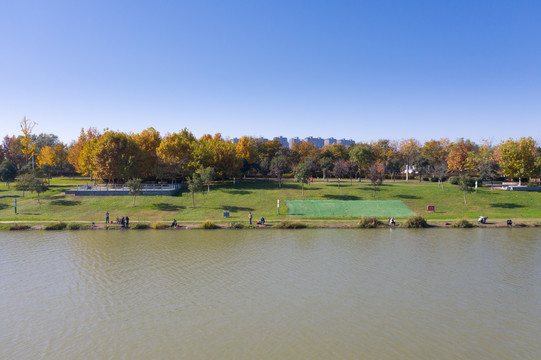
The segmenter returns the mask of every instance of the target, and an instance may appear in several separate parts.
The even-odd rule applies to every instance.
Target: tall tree
[[[467,205],[466,194],[468,192],[472,192],[475,181],[468,175],[466,174],[461,174],[459,177],[458,182],[459,188],[464,194],[464,204]]]
[[[371,162],[373,162],[374,156],[371,146],[367,144],[358,144],[350,148],[349,157],[352,162],[358,166],[359,172],[359,181],[361,181],[362,175],[362,171],[367,170]]]
[[[141,175],[139,166],[140,156],[140,151],[135,142],[132,138],[121,132],[108,131],[97,139],[92,159],[96,167],[96,175],[100,178],[110,181],[121,180],[137,177]]]
[[[447,161],[448,165],[449,172],[462,173],[465,169],[466,161],[468,157],[468,153],[474,149],[473,145],[470,141],[465,141],[462,139],[458,139],[460,140],[450,145],[450,149]]]
[[[519,178],[519,185],[521,185],[521,177],[530,177],[535,173],[536,167],[536,161],[535,159],[538,154],[535,142],[531,137],[525,138],[524,137],[517,141],[510,139],[500,144],[496,156],[503,172],[506,176],[517,177]]]
[[[407,139],[401,141],[399,147],[399,152],[403,159],[405,167],[406,173],[406,181],[409,180],[409,175],[410,167],[414,158],[419,155],[420,149],[420,143],[415,139],[411,138]]]
[[[140,169],[139,173],[140,173],[142,177],[147,178],[152,177],[154,174],[155,165],[158,159],[157,150],[162,140],[159,132],[153,128],[150,127],[137,134],[133,134],[132,136],[140,151],[140,159],[139,163]]]
[[[36,143],[32,138],[32,133],[33,129],[37,124],[29,119],[25,116],[21,122],[20,125],[23,136],[21,140],[22,148],[22,153],[24,154],[26,163],[30,162],[30,161],[35,154]]]

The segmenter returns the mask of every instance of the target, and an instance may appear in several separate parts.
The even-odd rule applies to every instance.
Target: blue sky
[[[6,1],[0,1],[0,135],[19,134],[19,123],[24,115],[39,123],[34,132],[55,133],[66,143],[76,138],[81,128],[92,126],[135,133],[151,126],[163,133],[177,131],[187,126],[196,136],[219,132],[228,137],[252,136],[321,137],[351,138],[357,141],[414,137],[422,141],[443,137],[498,141],[512,137],[530,136],[541,139],[541,1],[269,1]]]

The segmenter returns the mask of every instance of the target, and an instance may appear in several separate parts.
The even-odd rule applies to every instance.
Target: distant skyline
[[[468,138],[479,143],[484,139],[497,143],[501,140],[531,136],[537,141],[541,140],[541,12],[541,2],[535,1],[427,1],[251,1],[109,1],[76,2],[64,0],[43,2],[21,0],[0,3],[0,135],[20,135],[19,124],[24,115],[37,123],[34,133],[54,133],[65,143],[76,139],[82,127],[137,132],[151,126],[164,135],[186,127],[196,135],[220,133],[225,137],[295,137],[350,138],[358,142],[382,139],[400,139],[413,137],[423,142],[433,138]]]

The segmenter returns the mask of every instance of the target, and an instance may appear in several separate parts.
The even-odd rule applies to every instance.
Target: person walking
[[[128,216],[126,216],[126,228],[130,227],[129,226],[129,222],[130,220]]]
[[[252,225],[252,214],[249,210],[249,215],[248,216],[250,225]]]
[[[109,214],[107,210],[105,214],[106,218],[106,224],[109,224]]]

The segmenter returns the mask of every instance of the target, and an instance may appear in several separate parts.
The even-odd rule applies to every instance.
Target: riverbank
[[[313,220],[308,219],[292,221],[270,221],[263,225],[251,224],[247,222],[209,221],[178,221],[179,227],[173,229],[169,221],[159,221],[149,222],[132,220],[129,228],[123,228],[118,224],[109,224],[84,221],[68,221],[64,222],[54,221],[0,221],[0,230],[97,230],[117,230],[121,231],[132,230],[161,230],[174,231],[204,229],[252,229],[257,230],[272,229],[361,229],[359,220],[355,221],[337,220]],[[492,220],[485,224],[479,224],[473,219],[467,219],[472,228],[508,228],[506,219]],[[427,220],[427,228],[455,228],[456,219]],[[513,228],[528,227],[541,227],[541,219],[513,219]],[[403,229],[404,220],[398,221],[395,226],[388,225],[383,219],[379,219],[380,223],[374,228],[381,229]]]
[[[342,181],[339,189],[337,182],[316,182],[305,187],[303,197],[300,184],[287,179],[280,188],[276,180],[245,180],[233,182],[216,182],[210,188],[210,192],[204,191],[195,194],[195,204],[192,204],[191,194],[184,189],[175,196],[138,196],[133,206],[133,196],[91,197],[78,197],[65,195],[65,191],[74,187],[75,182],[67,184],[61,179],[53,179],[51,189],[40,195],[39,204],[36,194],[26,192],[24,198],[22,192],[0,185],[0,221],[9,222],[20,221],[27,222],[52,221],[96,223],[104,223],[106,210],[110,213],[111,220],[128,216],[133,220],[150,223],[157,222],[171,223],[175,219],[181,223],[200,223],[207,220],[217,223],[247,223],[248,212],[252,212],[254,220],[264,217],[270,223],[285,221],[299,221],[324,227],[336,227],[337,223],[344,222],[348,224],[358,223],[360,217],[315,217],[290,215],[287,206],[288,200],[331,200],[338,201],[361,200],[400,200],[414,213],[423,217],[431,224],[450,223],[465,218],[474,223],[479,216],[488,216],[490,226],[501,226],[509,217],[515,221],[534,223],[541,218],[541,192],[519,192],[495,190],[480,187],[476,192],[466,195],[468,204],[464,204],[464,196],[457,186],[446,183],[441,187],[431,182],[386,182],[374,193],[373,188],[369,182]],[[427,205],[433,205],[436,211],[427,211]],[[14,210],[14,200],[17,200],[17,215]],[[399,222],[404,219],[394,216]],[[280,208],[276,207],[279,199]]]

